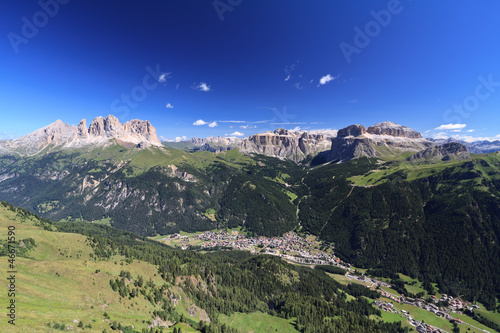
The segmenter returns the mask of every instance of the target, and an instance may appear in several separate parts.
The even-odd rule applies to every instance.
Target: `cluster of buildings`
[[[312,248],[310,242],[293,232],[289,232],[281,237],[273,237],[271,238],[262,236],[258,237],[249,237],[240,234],[236,231],[228,232],[222,230],[217,232],[207,231],[193,238],[204,241],[203,247],[231,247],[240,250],[246,250],[253,253],[260,252],[279,256],[283,258],[301,263],[308,264],[335,265],[343,267],[350,265],[344,263],[337,257],[332,254],[327,253]]]
[[[413,320],[413,322],[409,322],[414,326],[416,326],[416,331],[420,333],[443,333],[443,330],[442,330],[431,325],[426,324],[422,322],[416,321],[418,320]]]
[[[432,333],[436,332],[442,333],[442,330],[433,326],[417,320],[411,317],[411,316],[406,310],[401,310],[401,312],[394,308],[393,304],[382,301],[375,301],[374,304],[375,306],[384,311],[392,313],[397,313],[407,318],[407,319],[412,326],[416,327],[417,332],[426,333],[430,332]]]

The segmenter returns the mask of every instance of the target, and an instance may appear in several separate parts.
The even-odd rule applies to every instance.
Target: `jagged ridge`
[[[81,147],[89,145],[100,145],[109,143],[109,139],[115,138],[118,143],[128,145],[132,144],[141,146],[148,145],[160,146],[161,143],[157,136],[155,129],[148,120],[130,120],[122,125],[116,117],[109,114],[106,118],[100,117],[93,119],[89,127],[86,126],[86,119],[81,120],[78,126],[70,125],[58,120],[47,126],[12,141],[5,141],[0,143],[0,153],[17,153],[23,155],[31,155],[36,154],[51,145],[63,148]]]

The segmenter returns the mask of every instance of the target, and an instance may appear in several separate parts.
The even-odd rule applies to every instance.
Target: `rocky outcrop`
[[[148,120],[143,120],[133,119],[123,124],[123,128],[125,132],[132,136],[140,139],[143,141],[156,145],[161,145],[161,143],[157,136],[156,130]]]
[[[82,119],[78,125],[77,128],[77,133],[78,137],[86,138],[89,136],[89,132],[88,128],[87,130],[86,119]]]
[[[10,154],[31,155],[36,154],[45,149],[82,147],[89,145],[95,145],[108,144],[110,139],[116,139],[117,142],[126,146],[135,146],[146,147],[152,145],[160,147],[161,143],[157,136],[156,131],[149,121],[137,120],[132,120],[122,125],[115,116],[110,115],[105,118],[101,117],[94,118],[87,130],[85,119],[81,120],[77,126],[66,124],[59,120],[45,127],[14,140],[2,142],[0,153],[5,154]]]
[[[250,136],[248,139],[244,139],[239,143],[238,148],[245,153],[257,153],[275,157],[284,158],[299,162],[311,156],[317,155],[320,152],[330,149],[332,133],[321,133],[315,134],[304,131],[294,131],[281,128],[274,131]]]
[[[351,125],[338,131],[337,136],[338,137],[359,136],[365,134],[367,131],[364,125],[355,124],[357,125]]]
[[[338,131],[337,137],[332,139],[332,144],[328,161],[341,162],[360,157],[392,158],[406,151],[418,152],[434,145],[434,144],[422,138],[420,133],[407,127],[390,122],[384,122],[368,128],[368,130],[362,125],[352,125]]]
[[[451,142],[438,146],[431,147],[415,154],[409,157],[407,160],[412,162],[416,161],[425,160],[440,160],[444,161],[451,160],[465,160],[470,158],[470,154],[465,146],[459,143],[455,142]]]
[[[104,127],[105,127],[104,122],[104,118],[101,116],[98,117],[93,119],[89,127],[88,132],[89,135],[94,137],[98,136],[102,136],[105,134]]]
[[[241,139],[233,137],[208,137],[204,139],[198,138],[194,138],[180,143],[175,143],[171,145],[168,142],[163,144],[174,148],[178,148],[207,151],[218,153],[237,148],[242,152],[248,154],[254,153],[301,162],[308,158],[312,158],[322,151],[329,151],[331,147],[331,138],[335,137],[337,131],[311,131],[313,132],[289,130],[279,128],[274,131],[252,135],[247,138]]]
[[[379,123],[375,125],[368,128],[367,133],[379,135],[385,135],[397,137],[403,137],[417,139],[422,138],[422,135],[418,132],[408,127],[396,124],[387,120],[386,122]]]

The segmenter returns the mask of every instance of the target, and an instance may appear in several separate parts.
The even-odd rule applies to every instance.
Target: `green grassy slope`
[[[62,323],[73,326],[73,331],[81,331],[77,326],[80,320],[86,325],[91,324],[93,328],[86,331],[101,331],[109,328],[108,320],[103,317],[104,311],[113,319],[139,328],[148,326],[143,321],[150,320],[154,308],[151,303],[141,299],[121,299],[117,293],[110,292],[109,279],[118,277],[121,270],[128,270],[135,276],[139,274],[147,278],[151,277],[155,283],[161,283],[161,279],[156,275],[157,268],[145,262],[134,261],[129,264],[123,261],[123,257],[118,256],[108,261],[94,261],[88,256],[93,252],[91,247],[87,244],[85,236],[69,233],[54,233],[33,225],[33,220],[20,216],[0,205],[0,229],[4,234],[9,226],[14,226],[17,240],[30,238],[34,239],[36,246],[22,257],[18,256],[15,263],[17,271],[16,278],[16,290],[17,316],[15,328],[4,319],[0,321],[0,331],[5,332],[48,332],[47,323]],[[8,300],[6,293],[2,292],[0,299],[3,308]],[[7,263],[7,257],[1,256],[2,263]],[[3,264],[2,271],[6,269],[6,264]]]

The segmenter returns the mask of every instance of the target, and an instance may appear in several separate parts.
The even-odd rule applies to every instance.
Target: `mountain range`
[[[149,121],[134,119],[122,124],[112,114],[105,117],[96,117],[87,128],[86,120],[82,119],[77,126],[65,124],[60,119],[49,125],[17,139],[0,141],[0,155],[15,154],[27,156],[59,149],[79,148],[89,146],[104,146],[110,144],[110,138],[115,143],[128,148],[164,145],[168,147],[215,152],[221,152],[236,148],[246,154],[259,154],[291,160],[297,163],[309,163],[316,158],[316,162],[343,161],[363,156],[370,157],[393,157],[404,152],[418,152],[431,147],[453,142],[464,145],[470,153],[485,153],[500,150],[500,141],[487,141],[467,142],[454,139],[424,139],[420,133],[408,127],[388,121],[376,124],[367,128],[362,125],[352,125],[337,131],[309,131],[288,130],[280,128],[272,132],[257,134],[241,139],[233,137],[208,137],[204,139],[195,138],[181,142],[160,142],[155,129]]]
[[[500,296],[500,153],[473,154],[460,142],[432,142],[410,128],[389,122],[378,123],[372,126],[352,125],[333,133],[312,133],[279,129],[271,133],[258,134],[245,139],[219,138],[192,140],[188,149],[174,149],[161,144],[152,125],[147,121],[133,120],[121,125],[114,116],[95,118],[87,129],[85,120],[75,127],[59,121],[18,139],[1,143],[0,166],[0,199],[33,211],[55,221],[91,222],[108,225],[144,236],[164,235],[186,231],[196,231],[240,227],[253,235],[276,236],[292,230],[315,235],[322,241],[334,244],[338,255],[357,266],[403,273],[437,285],[442,292],[482,301],[489,309],[496,306],[495,298]],[[218,146],[214,153],[198,149],[208,144],[212,148]]]
[[[116,117],[109,114],[106,118],[100,117],[93,119],[89,126],[86,125],[86,119],[82,119],[77,126],[65,124],[60,119],[47,126],[14,140],[6,141],[0,141],[0,154],[16,153],[22,156],[27,156],[37,154],[43,151],[48,152],[55,148],[62,149],[77,148],[87,146],[102,146],[108,144],[110,139],[115,139],[117,143],[128,147],[148,145],[160,146],[161,143],[157,136],[156,131],[149,121],[137,120],[132,120],[127,122],[122,125]]]

